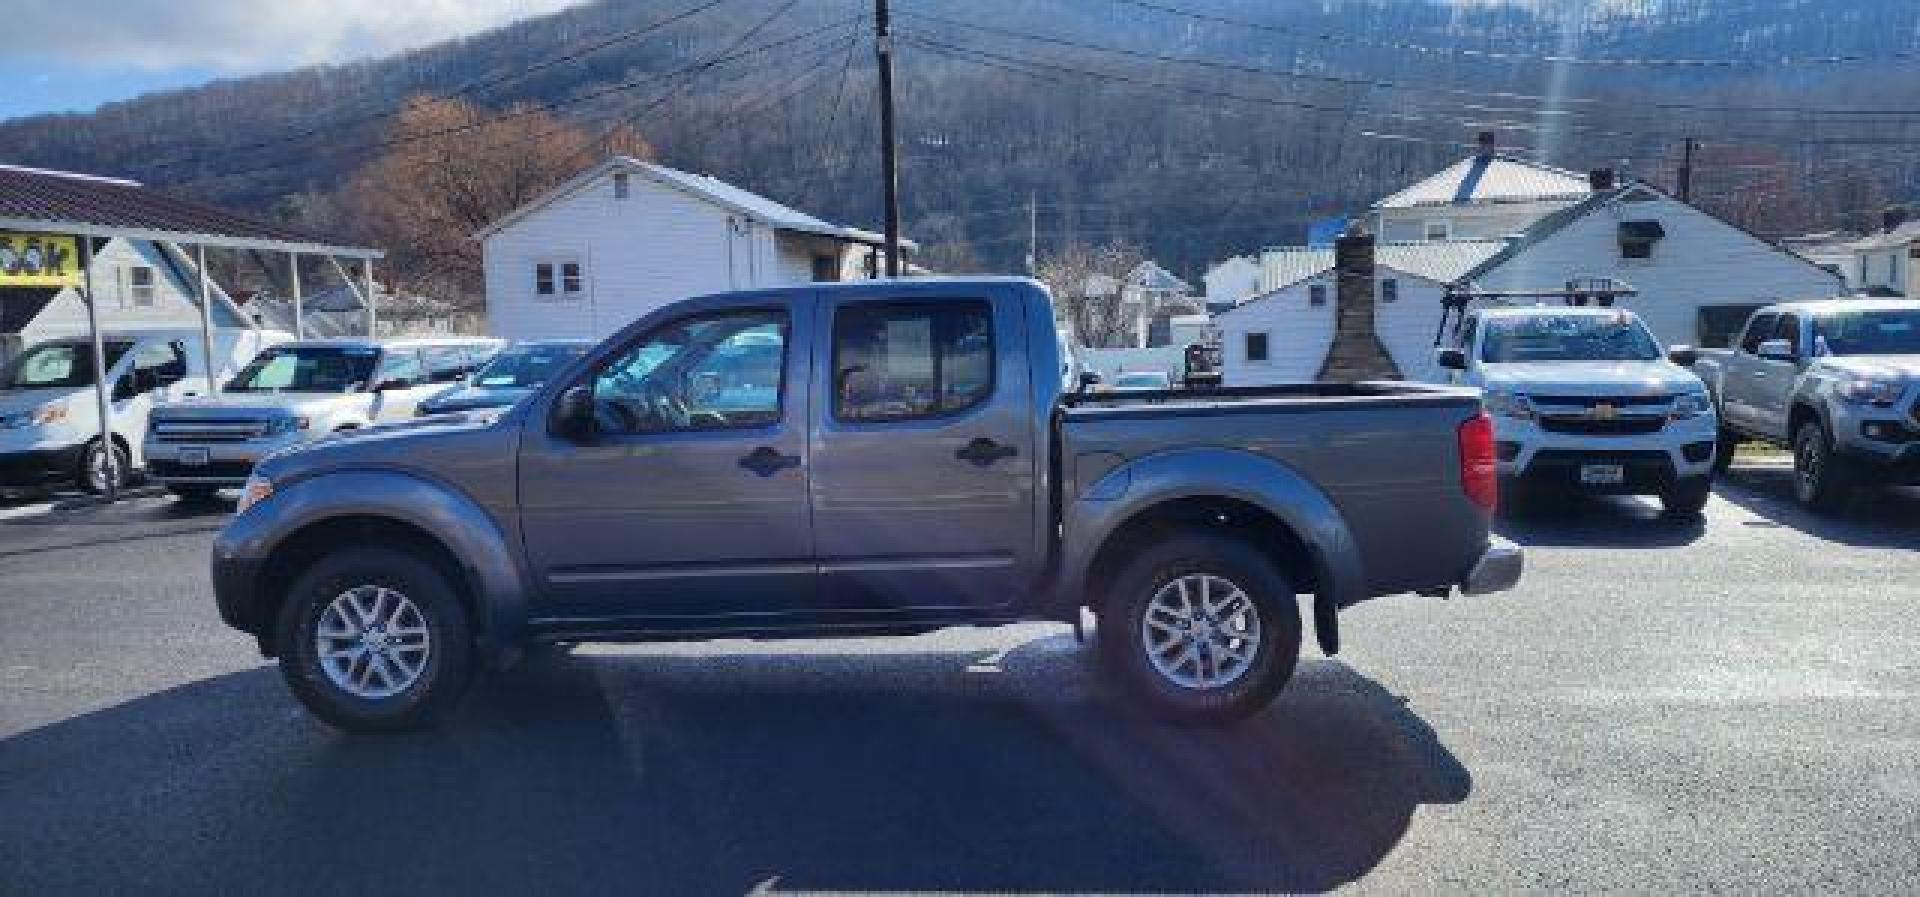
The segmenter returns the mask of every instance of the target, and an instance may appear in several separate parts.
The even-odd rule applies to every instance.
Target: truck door
[[[1027,334],[1019,297],[984,289],[977,295],[831,298],[820,303],[818,327],[830,338],[815,362],[812,505],[824,601],[846,610],[945,609],[961,613],[989,613],[1016,600],[1036,575],[1035,517],[1037,457],[1027,341],[1054,334]]]
[[[541,593],[532,615],[538,618],[709,617],[805,610],[815,602],[815,575],[807,493],[806,375],[810,368],[810,303],[804,299],[759,297],[716,305],[669,319],[599,353],[582,374],[559,386],[587,385],[592,390],[596,421],[592,434],[577,438],[562,437],[549,429],[550,399],[530,409],[521,443],[519,493],[526,553]]]
[[[1764,434],[1783,439],[1792,438],[1787,432],[1788,404],[1799,370],[1799,359],[1804,358],[1807,347],[1802,343],[1800,315],[1782,312],[1768,338],[1788,341],[1794,360],[1778,360],[1754,356],[1755,376],[1750,380],[1754,393],[1749,397],[1755,418],[1755,428]]]
[[[1721,385],[1721,405],[1728,423],[1742,430],[1757,431],[1760,427],[1755,405],[1756,389],[1764,385],[1766,374],[1757,355],[1758,344],[1771,337],[1778,318],[1776,313],[1756,313],[1749,321],[1736,347],[1726,358]]]

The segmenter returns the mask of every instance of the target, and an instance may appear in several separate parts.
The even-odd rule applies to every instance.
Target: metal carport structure
[[[0,230],[74,237],[80,246],[81,296],[87,311],[92,350],[97,411],[106,469],[107,501],[115,500],[122,475],[113,447],[111,403],[93,273],[94,244],[116,238],[150,242],[185,256],[189,246],[196,270],[203,359],[210,394],[220,390],[213,357],[212,286],[205,259],[208,247],[286,255],[296,336],[304,336],[299,260],[304,255],[325,257],[367,308],[369,336],[378,324],[371,264],[385,252],[350,244],[313,231],[245,216],[216,206],[167,194],[127,180],[0,164]],[[341,259],[360,262],[361,283],[357,286]]]

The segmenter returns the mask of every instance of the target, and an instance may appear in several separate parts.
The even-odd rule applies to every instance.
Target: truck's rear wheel
[[[1851,472],[1833,450],[1832,442],[1822,425],[1815,420],[1801,425],[1794,438],[1794,478],[1796,498],[1805,506],[1818,512],[1836,512],[1844,508],[1852,493],[1853,487]]]
[[[311,712],[330,725],[349,730],[394,730],[425,724],[452,708],[464,694],[473,674],[472,631],[468,616],[443,572],[414,555],[390,549],[356,547],[338,550],[315,563],[296,583],[279,618],[280,670],[294,694]]]
[[[1130,691],[1146,699],[1157,714],[1177,721],[1218,723],[1240,720],[1262,709],[1288,682],[1298,661],[1301,627],[1293,586],[1268,558],[1245,542],[1210,534],[1194,533],[1173,535],[1139,553],[1114,580],[1100,608],[1100,652],[1108,667]]]

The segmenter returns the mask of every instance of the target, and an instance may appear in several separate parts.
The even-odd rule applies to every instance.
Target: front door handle
[[[801,458],[796,455],[786,455],[769,446],[761,446],[739,460],[738,465],[762,477],[770,477],[785,469],[801,466]]]
[[[983,467],[990,465],[1003,458],[1015,457],[1019,454],[1017,448],[1010,445],[1002,445],[989,438],[981,437],[972,440],[955,452],[955,458]]]

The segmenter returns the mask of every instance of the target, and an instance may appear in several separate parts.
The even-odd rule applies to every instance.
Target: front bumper
[[[1483,595],[1510,589],[1518,584],[1524,569],[1524,550],[1519,545],[1498,537],[1490,537],[1489,544],[1460,586],[1461,593],[1468,596]]]
[[[38,485],[46,482],[71,478],[77,469],[84,446],[74,445],[0,451],[0,485]]]
[[[1531,421],[1503,418],[1496,419],[1497,470],[1504,480],[1552,484],[1596,493],[1655,494],[1684,481],[1710,477],[1718,424],[1711,415],[1692,419],[1670,422],[1655,433],[1620,436],[1582,435],[1550,432]],[[1621,483],[1601,485],[1581,483],[1581,466],[1589,464],[1620,465],[1624,477]]]
[[[297,432],[286,435],[235,442],[164,442],[149,438],[142,445],[149,479],[166,485],[241,486],[257,464],[268,456],[285,448],[307,441],[309,433]],[[206,452],[205,463],[189,463],[185,458],[196,450]]]

